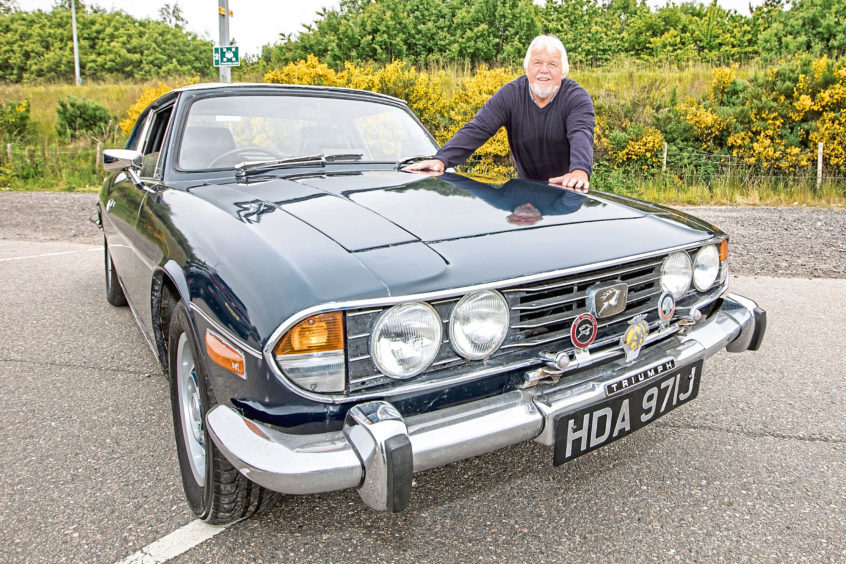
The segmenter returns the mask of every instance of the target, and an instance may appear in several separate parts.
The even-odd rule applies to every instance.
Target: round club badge
[[[572,324],[570,334],[573,345],[582,349],[587,348],[594,340],[597,334],[597,322],[593,315],[589,313],[585,313],[578,316]]]
[[[658,308],[659,317],[662,323],[668,323],[673,317],[675,310],[675,300],[673,296],[670,292],[666,292],[659,297]]]

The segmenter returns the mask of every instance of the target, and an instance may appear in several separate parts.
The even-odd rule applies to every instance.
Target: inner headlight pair
[[[692,282],[695,288],[700,291],[705,291],[711,288],[719,277],[721,260],[725,260],[727,253],[727,244],[725,240],[721,245],[722,252],[713,244],[706,245],[699,250],[692,261],[686,252],[676,252],[669,255],[662,265],[661,278],[662,289],[671,293],[676,300],[680,299],[688,290]]]
[[[427,303],[415,302],[395,306],[383,313],[376,323],[371,334],[370,347],[372,359],[381,372],[392,378],[405,379],[419,374],[429,367],[435,359],[443,341],[443,322],[434,308]],[[453,308],[449,320],[449,342],[457,353],[468,360],[478,360],[490,356],[502,344],[509,327],[509,312],[507,302],[500,293],[493,291],[483,291],[465,295]]]

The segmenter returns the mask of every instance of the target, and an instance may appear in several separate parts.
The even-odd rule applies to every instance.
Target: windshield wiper
[[[310,155],[281,159],[277,159],[265,161],[249,161],[240,163],[235,166],[236,177],[245,177],[251,173],[256,172],[273,169],[314,166],[325,166],[326,164],[344,161],[359,161],[363,155],[362,153],[340,153],[330,155],[320,154]]]

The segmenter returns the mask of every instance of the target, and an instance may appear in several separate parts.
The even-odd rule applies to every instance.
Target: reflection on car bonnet
[[[484,183],[470,178],[452,174],[444,174],[440,179],[477,196],[496,208],[512,213],[523,205],[530,204],[543,216],[556,215],[565,215],[578,211],[586,200],[586,195],[550,185],[521,180],[509,180],[502,185]]]

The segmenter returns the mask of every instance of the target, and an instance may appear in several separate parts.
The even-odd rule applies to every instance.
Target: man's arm
[[[498,131],[500,127],[504,126],[507,120],[510,96],[513,96],[513,89],[509,83],[495,93],[483,106],[471,121],[466,124],[437,152],[434,159],[423,161],[407,166],[402,170],[411,171],[442,171],[447,167],[455,166],[463,162],[477,149]]]
[[[595,120],[593,103],[588,93],[579,86],[579,92],[574,98],[566,119],[567,134],[570,145],[570,171],[562,176],[548,179],[550,183],[573,189],[580,192],[586,192],[589,187],[589,179],[593,164],[593,148]]]

